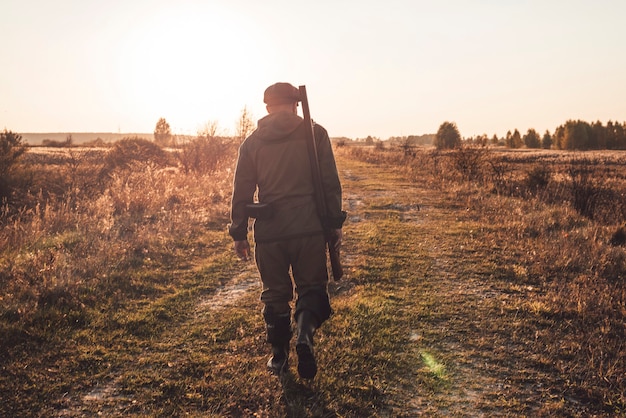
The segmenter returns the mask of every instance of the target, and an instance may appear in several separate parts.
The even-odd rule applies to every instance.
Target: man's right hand
[[[248,240],[244,240],[240,241],[235,241],[234,243],[234,247],[236,255],[243,261],[248,261],[250,258],[250,246]]]
[[[342,229],[334,229],[330,231],[330,234],[331,242],[336,252],[339,252],[341,248],[343,240],[343,233]]]

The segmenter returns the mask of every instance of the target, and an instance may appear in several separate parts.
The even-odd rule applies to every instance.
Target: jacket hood
[[[258,127],[253,135],[264,141],[274,141],[281,140],[293,133],[301,124],[303,120],[301,117],[293,113],[286,111],[277,112],[269,114],[258,121]]]

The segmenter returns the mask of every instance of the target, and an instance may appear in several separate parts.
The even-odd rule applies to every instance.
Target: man
[[[299,89],[288,83],[276,83],[265,89],[264,98],[268,115],[259,120],[257,129],[241,144],[235,173],[229,231],[235,242],[235,252],[242,260],[247,260],[251,251],[247,238],[249,216],[254,218],[255,258],[263,286],[261,298],[268,342],[272,348],[272,355],[266,367],[274,373],[281,374],[288,366],[289,343],[292,336],[291,315],[291,303],[296,293],[294,318],[297,326],[296,350],[298,357],[298,372],[301,377],[309,379],[316,375],[317,367],[313,349],[313,336],[316,329],[331,316],[331,308],[327,291],[328,275],[326,264],[326,244],[323,226],[316,210],[309,154],[305,140],[307,127],[297,111],[300,98]],[[336,249],[341,245],[343,223],[347,214],[341,210],[341,186],[330,141],[327,132],[322,126],[315,124],[314,129],[323,188],[327,206],[326,227],[332,231]]]

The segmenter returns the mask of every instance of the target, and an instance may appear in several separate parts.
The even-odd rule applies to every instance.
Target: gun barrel
[[[321,176],[314,130],[309,107],[307,94],[305,85],[299,86],[300,98],[302,103],[304,122],[306,124],[307,144],[314,188],[315,190],[315,198],[318,215],[323,227],[326,228],[327,208]],[[334,280],[339,280],[343,275],[343,270],[341,265],[339,252],[335,250],[333,240],[327,229],[325,233],[332,272]]]

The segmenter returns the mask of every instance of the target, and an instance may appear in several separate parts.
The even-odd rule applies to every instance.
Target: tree
[[[556,128],[552,138],[553,140],[553,144],[555,145],[557,149],[564,149],[563,139],[564,137],[564,127],[565,126],[561,125]]]
[[[605,129],[606,143],[607,141],[606,147],[609,149],[626,149],[626,124],[623,125],[617,122],[608,121]]]
[[[626,123],[622,124],[616,123],[615,126],[616,135],[617,143],[617,149],[626,149]]]
[[[246,107],[244,107],[241,112],[240,117],[237,122],[236,131],[236,135],[239,141],[241,142],[246,138],[254,131],[255,127],[255,123],[250,113]]]
[[[523,140],[524,143],[527,148],[534,148],[532,149],[540,148],[541,142],[540,143],[540,138],[538,134],[535,130],[531,128],[532,129],[528,129],[527,133],[524,135]]]
[[[156,144],[160,146],[165,147],[172,145],[172,136],[170,126],[165,118],[160,118],[157,123],[154,132],[154,139]]]
[[[483,135],[478,135],[472,139],[470,139],[471,143],[476,144],[474,145],[486,146],[489,140],[487,134],[481,134]]]
[[[507,134],[507,136],[506,143],[507,147],[517,149],[517,148],[521,148],[523,144],[523,141],[520,133],[516,128],[511,136],[510,134],[509,136],[510,130]]]
[[[542,138],[542,142],[541,145],[543,149],[549,149],[552,147],[553,141],[549,131],[547,129]]]
[[[12,167],[26,150],[26,146],[22,142],[22,136],[14,132],[5,130],[0,135],[0,177],[5,177]]]
[[[607,130],[600,121],[596,121],[591,125],[594,142],[597,149],[607,149]]]
[[[591,126],[589,123],[579,120],[568,120],[563,127],[562,149],[571,150],[586,150],[597,147],[593,140],[593,131]]]
[[[441,124],[436,134],[434,143],[437,149],[453,149],[461,147],[461,136],[457,127],[455,123],[446,121]]]
[[[18,161],[22,154],[27,150],[26,145],[22,143],[22,135],[5,130],[0,133],[0,198],[6,197],[9,193],[10,186],[11,182],[9,178],[13,167]]]
[[[217,137],[218,127],[218,121],[214,120],[213,120],[206,122],[202,129],[198,130],[197,135],[199,137],[209,138],[213,138]]]
[[[617,149],[618,147],[617,131],[616,130],[613,121],[609,120],[607,123],[605,130],[605,134],[606,144],[607,149]]]

